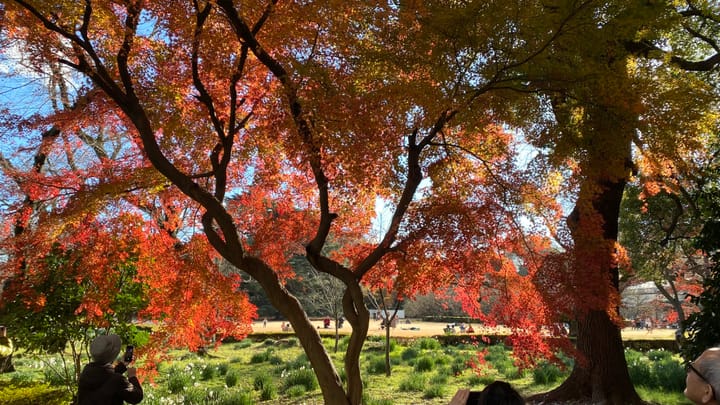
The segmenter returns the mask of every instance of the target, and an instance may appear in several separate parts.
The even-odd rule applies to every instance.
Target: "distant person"
[[[11,340],[7,335],[7,328],[4,326],[0,326],[0,373],[12,372],[15,371],[14,367],[12,363],[12,355],[14,350],[13,344]]]
[[[92,361],[84,367],[79,380],[77,399],[77,405],[121,405],[125,402],[132,404],[139,404],[143,398],[143,390],[136,376],[136,369],[121,362],[113,365],[121,350],[121,340],[119,336],[113,334],[97,336],[91,343],[90,350]],[[122,374],[127,370],[127,378]]]
[[[720,404],[720,398],[717,397],[720,393],[720,347],[715,347],[706,350],[693,362],[688,363],[687,367],[686,386],[684,391],[684,395],[695,404],[712,405],[716,405]]]

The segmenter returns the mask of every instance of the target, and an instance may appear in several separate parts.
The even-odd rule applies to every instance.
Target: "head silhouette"
[[[485,387],[480,396],[479,404],[484,405],[524,405],[525,401],[515,389],[511,385],[506,382],[500,381],[496,381]]]

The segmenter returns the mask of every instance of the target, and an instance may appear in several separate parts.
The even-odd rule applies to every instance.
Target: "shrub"
[[[211,380],[215,375],[215,366],[213,365],[205,365],[205,366],[201,371],[200,379],[204,381]]]
[[[426,388],[423,392],[423,398],[426,399],[438,398],[444,396],[444,386],[440,385],[430,385],[430,386]]]
[[[227,391],[222,394],[218,403],[220,405],[251,405],[255,404],[251,393],[243,391]]]
[[[684,390],[685,384],[686,373],[683,366],[679,362],[669,357],[653,363],[653,372],[655,387],[670,392],[679,392]]]
[[[194,387],[189,387],[191,388],[186,389],[182,396],[184,405],[191,405],[205,403],[207,393],[203,389]]]
[[[218,373],[221,377],[222,376],[226,375],[229,369],[229,363],[225,362],[221,363],[217,366]]]
[[[400,382],[399,387],[400,391],[408,392],[412,391],[421,392],[424,390],[426,383],[426,379],[423,375],[419,374],[412,374]]]
[[[649,363],[645,360],[641,358],[636,358],[632,363],[628,363],[628,370],[632,384],[640,386],[650,387],[654,386],[651,369]]]
[[[272,377],[266,373],[262,373],[255,376],[253,382],[253,388],[258,391],[269,385],[272,385]]]
[[[453,360],[451,364],[451,370],[454,375],[458,375],[460,374],[469,368],[468,364],[469,356],[465,355],[457,355]]]
[[[234,346],[235,349],[243,349],[252,346],[253,342],[251,339],[244,339],[241,341],[236,343]]]
[[[287,364],[288,369],[293,370],[305,368],[310,368],[310,363],[308,358],[306,354],[304,353],[299,354],[294,360]]]
[[[305,386],[301,385],[295,385],[287,388],[285,392],[289,397],[294,398],[304,395],[306,391]]]
[[[266,401],[275,399],[277,396],[277,389],[275,385],[271,383],[264,385],[261,391],[260,398],[262,401]]]
[[[189,374],[176,368],[171,368],[168,376],[167,383],[168,391],[171,393],[176,394],[181,392],[187,387],[191,385],[191,379]]]
[[[442,385],[447,383],[449,378],[447,374],[443,373],[441,373],[439,369],[437,374],[431,377],[429,383],[432,385]]]
[[[252,354],[250,362],[251,364],[255,364],[262,363],[267,361],[273,356],[274,350],[273,348],[268,348],[265,352]]]
[[[434,359],[428,356],[423,356],[418,359],[415,365],[414,370],[420,372],[425,372],[430,371],[432,370],[434,366]]]
[[[19,386],[11,385],[10,387],[0,386],[0,395],[3,405],[23,405],[32,404],[55,405],[64,405],[70,402],[70,398],[67,398],[67,392],[64,388],[56,387],[52,387],[44,383],[42,384],[35,384],[24,386]]]
[[[71,386],[75,385],[74,376],[75,370],[73,366],[72,369],[55,368],[45,367],[43,370],[44,377],[44,381],[50,385],[59,387],[64,386]]]
[[[624,354],[627,364],[630,364],[637,361],[641,360],[645,357],[643,353],[633,349],[625,349]]]
[[[562,373],[558,367],[554,364],[544,361],[538,364],[533,370],[533,381],[537,384],[551,384],[557,381],[561,377]]]
[[[317,379],[312,369],[307,368],[305,369],[300,369],[292,371],[288,374],[286,378],[285,383],[286,390],[294,386],[300,385],[304,387],[307,392],[315,390],[318,386]]]
[[[431,338],[423,338],[418,341],[418,345],[421,350],[436,350],[440,349],[441,346],[438,340]]]
[[[671,360],[672,356],[672,353],[662,350],[649,350],[646,355],[647,358],[652,361],[658,362],[666,360]]]
[[[227,387],[233,387],[237,384],[238,380],[238,373],[232,370],[226,373],[225,378],[225,383]]]
[[[276,343],[276,341],[268,338],[269,339],[264,340],[262,344],[266,346],[274,346]]]
[[[385,357],[375,356],[368,359],[368,363],[367,370],[368,374],[372,374],[377,375],[386,373],[385,362]]]
[[[468,384],[471,386],[484,386],[488,385],[496,380],[496,378],[491,375],[483,375],[473,374],[468,377]]]
[[[409,347],[402,351],[401,356],[402,360],[407,361],[414,359],[419,355],[419,350],[413,347]]]
[[[31,383],[34,379],[34,374],[29,372],[21,371],[16,371],[11,375],[10,382],[11,384],[22,385],[26,385],[27,383]]]
[[[495,363],[507,360],[509,357],[508,353],[504,345],[498,344],[500,345],[495,345],[487,347],[487,351],[484,356],[484,359],[495,366]]]

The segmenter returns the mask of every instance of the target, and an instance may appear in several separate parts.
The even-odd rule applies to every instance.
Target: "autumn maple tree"
[[[515,210],[521,204],[522,194],[510,196],[508,185],[513,183],[512,138],[499,123],[514,114],[510,102],[521,94],[507,90],[522,85],[523,75],[513,70],[535,59],[560,35],[575,9],[537,21],[536,11],[521,5],[482,2],[448,8],[443,2],[374,5],[358,2],[299,3],[247,2],[240,7],[230,2],[126,2],[96,1],[52,3],[17,1],[4,3],[6,35],[20,42],[20,50],[39,65],[50,59],[85,76],[76,95],[93,116],[77,114],[66,118],[78,132],[97,120],[116,122],[126,130],[132,146],[141,153],[134,159],[108,161],[114,172],[127,173],[152,166],[198,207],[198,218],[207,242],[229,263],[253,276],[262,286],[275,307],[289,319],[316,372],[326,403],[360,403],[362,387],[358,359],[369,323],[360,281],[384,260],[394,261],[400,281],[427,289],[448,283],[458,273],[481,271],[487,261],[499,261],[521,241]],[[344,286],[343,312],[352,328],[345,364],[347,383],[343,384],[298,300],[284,288],[284,281],[293,275],[287,259],[300,250],[317,270],[335,276]],[[326,240],[360,240],[370,227],[376,197],[382,196],[393,205],[391,219],[379,243],[359,243],[325,254]],[[102,177],[82,184],[82,190],[99,192],[114,181]],[[482,230],[471,237],[456,238],[451,229]],[[469,256],[454,264],[455,254]]]
[[[404,297],[452,286],[468,311],[488,322],[511,326],[516,355],[530,363],[538,351],[550,354],[558,347],[542,337],[562,335],[556,322],[568,317],[577,321],[579,360],[570,378],[549,398],[590,398],[609,403],[639,403],[625,366],[617,316],[618,216],[623,189],[632,171],[632,142],[653,146],[655,159],[672,158],[679,142],[691,149],[703,108],[683,109],[708,97],[699,80],[689,86],[674,67],[651,59],[666,50],[653,44],[674,24],[670,4],[629,4],[623,1],[536,2],[473,1],[327,2],[229,1],[13,1],[2,2],[4,34],[39,72],[56,63],[77,75],[74,113],[38,111],[37,125],[22,135],[32,136],[63,123],[61,134],[97,134],[98,123],[111,123],[124,137],[122,158],[100,159],[99,171],[75,184],[77,200],[52,212],[54,223],[62,222],[114,191],[125,190],[130,195],[118,210],[139,210],[154,219],[163,257],[184,283],[199,282],[181,294],[185,316],[207,317],[193,303],[214,293],[202,292],[203,283],[211,283],[214,253],[259,282],[273,304],[290,321],[318,377],[326,404],[359,404],[363,396],[358,358],[370,323],[362,287],[363,280],[391,281]],[[298,299],[284,287],[293,274],[289,259],[300,252],[316,270],[338,279],[343,285],[343,313],[352,329],[344,363],[346,382],[342,381]],[[368,241],[378,197],[388,202],[390,215],[381,237]],[[517,159],[519,135],[542,152],[524,172]],[[574,205],[566,226],[555,193],[563,189]],[[48,193],[63,189],[37,172],[33,184]],[[660,110],[681,116],[666,125]],[[197,267],[206,278],[181,278]],[[328,249],[328,241],[342,241],[341,248]],[[94,146],[108,145],[101,137]],[[42,241],[50,237],[33,232]]]

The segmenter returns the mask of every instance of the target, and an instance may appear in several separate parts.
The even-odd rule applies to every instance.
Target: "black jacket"
[[[83,370],[79,379],[79,387],[77,401],[78,405],[122,405],[124,401],[131,404],[137,404],[143,400],[143,392],[139,382],[135,376],[127,379],[121,374],[116,372],[114,368],[111,364],[88,363]]]

